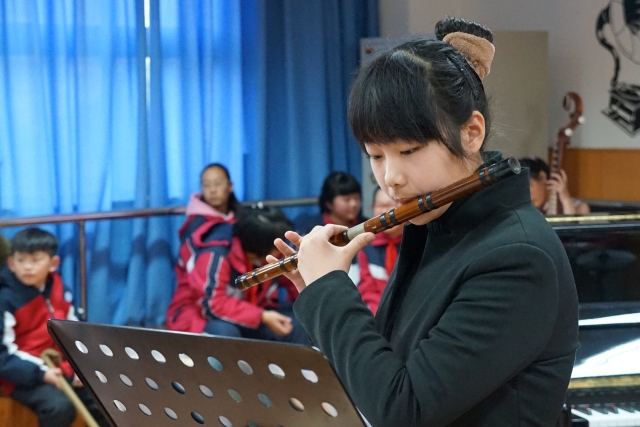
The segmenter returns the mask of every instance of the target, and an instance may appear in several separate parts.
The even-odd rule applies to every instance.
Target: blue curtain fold
[[[359,62],[359,39],[378,35],[378,14],[377,1],[367,0],[343,1],[339,0],[307,1],[285,0],[276,1],[253,0],[242,2],[244,19],[250,23],[245,29],[245,37],[249,39],[245,54],[245,82],[255,89],[245,99],[245,109],[258,119],[247,125],[247,146],[245,180],[254,184],[246,189],[248,199],[308,197],[317,196],[324,178],[332,171],[343,170],[359,177],[361,173],[361,154],[349,128],[346,114],[349,88],[355,70]]]
[[[360,177],[360,152],[351,135],[345,115],[349,85],[359,58],[359,38],[378,35],[377,0],[304,0],[149,0],[146,13],[144,0],[6,0],[0,2],[0,215],[8,217],[182,206],[199,186],[199,172],[206,163],[221,162],[229,167],[238,197],[244,200],[317,196],[323,179],[332,170],[345,170]],[[177,231],[184,218],[174,216],[94,222],[87,222],[88,320],[92,322],[151,326],[162,324],[175,284],[173,265],[178,246]],[[59,236],[63,278],[79,298],[77,226],[71,224],[43,226]],[[5,229],[0,232],[10,237],[18,230]]]

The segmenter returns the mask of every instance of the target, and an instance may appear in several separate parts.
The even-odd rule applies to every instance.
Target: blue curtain
[[[139,60],[136,42],[136,1],[130,0],[113,2],[91,1],[49,1],[23,0],[0,2],[0,202],[5,216],[27,216],[77,212],[109,211],[119,204],[129,204],[136,196],[136,176],[139,127],[138,101],[142,83],[137,74]],[[109,311],[117,301],[118,292],[111,293],[111,282],[99,266],[102,259],[100,243],[109,240],[110,224],[87,223],[89,268],[90,310],[94,306],[97,320],[113,320],[99,312],[103,306]],[[76,227],[71,225],[48,228],[58,236],[61,243],[60,253],[63,259],[61,270],[67,284],[77,290],[78,276]],[[92,292],[104,290],[97,295]]]
[[[252,89],[245,97],[245,111],[256,120],[246,123],[248,151],[246,155],[245,180],[254,184],[247,187],[247,199],[273,199],[317,196],[324,179],[330,172],[340,170],[349,172],[357,177],[361,177],[361,152],[350,131],[347,120],[347,103],[349,89],[353,74],[359,62],[359,39],[378,36],[378,9],[376,0],[303,0],[251,0],[242,2],[245,38],[247,42],[244,52],[245,73],[244,84]]]
[[[0,209],[3,217],[13,217],[185,205],[191,193],[198,190],[199,172],[206,163],[217,161],[228,165],[239,197],[246,200],[315,196],[328,172],[340,169],[360,176],[360,154],[346,123],[346,102],[350,80],[359,58],[359,38],[377,36],[377,0],[290,0],[149,0],[146,12],[144,0],[6,0],[0,2]],[[87,223],[88,319],[93,322],[140,325],[161,325],[175,284],[172,267],[177,249],[177,230],[184,218],[177,216]],[[61,239],[62,276],[78,295],[77,231],[74,225],[46,226]],[[17,230],[0,230],[10,237]]]

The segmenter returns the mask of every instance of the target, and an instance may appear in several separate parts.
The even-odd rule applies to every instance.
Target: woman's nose
[[[404,184],[404,177],[401,166],[397,160],[396,162],[393,158],[386,161],[385,178],[385,183],[387,186],[392,188]]]

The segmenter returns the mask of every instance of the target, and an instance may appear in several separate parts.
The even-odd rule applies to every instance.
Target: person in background
[[[547,214],[549,195],[550,191],[555,190],[558,196],[559,202],[557,205],[557,214],[572,215],[584,215],[590,213],[590,208],[584,201],[572,197],[569,192],[566,172],[562,170],[557,173],[551,173],[549,167],[546,162],[537,157],[529,157],[520,159],[521,166],[529,168],[530,188],[532,204],[544,214]]]
[[[168,328],[174,330],[202,333],[221,336],[249,338],[307,344],[308,340],[306,333],[293,316],[292,304],[296,294],[295,288],[290,281],[283,277],[275,281],[268,281],[241,292],[235,285],[236,278],[265,264],[265,255],[278,253],[274,245],[274,239],[284,236],[284,232],[293,226],[281,210],[275,207],[254,206],[245,210],[234,224],[222,224],[202,234],[199,241],[188,240],[181,248],[179,262],[187,267],[186,284],[190,289],[192,297],[189,301],[181,298],[181,304],[172,301],[168,315]]]
[[[360,269],[360,282],[358,286],[364,302],[375,315],[380,299],[393,270],[398,256],[398,249],[401,241],[404,225],[399,225],[376,234],[372,243],[364,248],[356,255]],[[372,211],[375,218],[394,208],[398,205],[378,186],[374,191]]]
[[[201,206],[197,201],[202,202],[227,219],[233,216],[238,210],[240,206],[233,190],[233,186],[228,169],[223,165],[219,163],[211,163],[202,170],[200,177],[201,193],[192,195],[187,211],[187,215],[194,212],[197,208],[202,208],[202,212],[206,215],[214,214],[207,207]]]
[[[349,227],[356,225],[364,220],[361,214],[362,193],[360,184],[354,176],[346,172],[332,172],[324,180],[318,202],[320,213],[312,216],[302,215],[295,220],[295,229],[302,235],[306,234],[311,231],[314,227],[319,225],[334,224],[343,225]]]
[[[208,274],[206,266],[199,266],[199,270],[194,270],[197,254],[208,251],[209,242],[219,234],[223,236],[222,240],[229,242],[233,225],[240,207],[233,190],[233,184],[230,179],[229,172],[226,167],[218,163],[213,163],[204,167],[200,175],[200,182],[201,192],[192,194],[186,209],[186,219],[179,231],[180,246],[178,259],[175,265],[177,286],[167,311],[167,324],[169,329],[190,332],[202,332],[206,321],[203,316],[200,301],[203,296],[203,289],[199,289],[197,285],[204,285]],[[204,260],[203,256],[200,261]]]
[[[58,350],[47,329],[47,320],[52,319],[77,320],[71,300],[71,292],[65,290],[61,277],[56,272],[61,260],[57,255],[58,241],[52,234],[38,228],[27,228],[16,234],[11,242],[11,252],[6,265],[0,268],[0,328],[3,332],[3,338],[0,344],[0,383],[5,393],[34,411],[42,427],[69,427],[76,417],[76,411],[71,401],[61,390],[61,381],[71,382],[77,395],[101,426],[109,426],[98,406],[65,359],[58,368],[48,368],[40,357],[43,351],[51,348]]]

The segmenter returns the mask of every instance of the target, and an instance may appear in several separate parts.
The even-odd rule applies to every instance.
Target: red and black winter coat
[[[382,294],[386,286],[394,266],[397,259],[397,251],[401,241],[401,235],[396,237],[389,237],[385,232],[377,233],[373,242],[358,252],[356,257],[359,268],[359,281],[357,284],[362,296],[363,301],[374,314],[376,314]]]
[[[223,216],[211,207],[200,206],[199,213],[209,213],[205,215],[199,214],[189,216],[180,231],[181,244],[178,260],[175,267],[178,284],[167,312],[167,327],[172,330],[198,333],[202,333],[208,320],[216,318],[247,327],[256,328],[260,326],[262,313],[264,308],[277,306],[279,298],[279,285],[273,282],[267,282],[244,292],[238,290],[234,283],[236,277],[253,269],[248,263],[238,239],[232,237],[234,219]],[[290,282],[280,281],[280,287],[284,287],[286,295],[285,299],[292,301],[297,292]]]
[[[71,292],[65,291],[60,274],[50,273],[43,290],[24,284],[4,265],[0,270],[0,327],[4,333],[0,347],[0,382],[4,392],[10,396],[16,385],[29,387],[43,384],[44,373],[48,369],[39,355],[46,349],[57,348],[47,329],[47,319],[58,319],[77,320],[71,300]],[[73,370],[66,360],[60,366],[66,378],[73,375]]]

